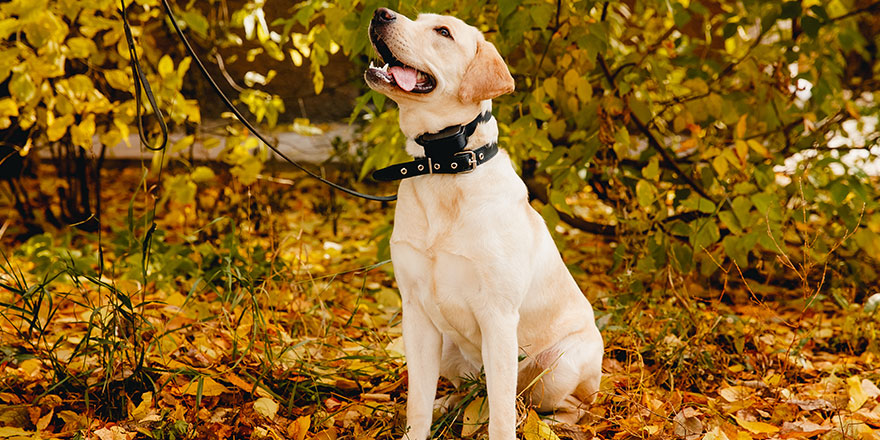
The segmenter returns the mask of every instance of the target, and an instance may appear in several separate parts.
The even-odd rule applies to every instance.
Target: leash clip
[[[463,171],[460,173],[469,173],[474,171],[478,165],[476,153],[472,150],[466,150],[455,153],[454,156],[464,155],[468,155],[467,162],[469,166],[469,169]]]

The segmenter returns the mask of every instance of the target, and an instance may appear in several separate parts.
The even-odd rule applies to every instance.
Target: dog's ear
[[[466,70],[459,92],[459,98],[462,102],[471,103],[494,98],[513,91],[515,84],[506,64],[493,44],[481,39],[478,43],[475,57]]]

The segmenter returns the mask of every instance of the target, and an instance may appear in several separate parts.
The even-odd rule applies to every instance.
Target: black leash
[[[148,80],[141,69],[137,54],[133,37],[127,17],[126,10],[126,6],[124,0],[120,0],[125,35],[128,45],[130,57],[130,66],[132,73],[135,91],[137,121],[138,125],[138,132],[142,145],[149,150],[156,151],[164,150],[168,141],[168,129],[162,113],[157,103]],[[145,131],[143,126],[142,103],[142,87],[145,93],[156,118],[159,122],[162,138],[161,142],[156,145],[151,145],[144,135]]]
[[[375,201],[393,201],[397,199],[397,195],[385,196],[378,196],[365,194],[330,181],[309,170],[302,165],[288,157],[260,133],[246,119],[223,92],[211,76],[201,60],[196,54],[179,25],[168,0],[162,0],[163,6],[171,22],[187,51],[209,83],[228,108],[247,129],[280,157],[313,178],[331,187],[353,196]],[[131,36],[130,26],[126,16],[124,0],[119,0],[122,4],[122,11],[123,21],[130,52],[132,53],[132,69],[137,72],[135,84],[138,107],[140,113],[140,88],[137,81],[143,83],[145,92],[160,122],[163,132],[163,141],[162,146],[156,149],[163,149],[167,141],[167,128],[157,106],[148,82],[141,71],[134,47],[134,42]],[[143,132],[141,121],[139,115],[139,127]],[[140,139],[144,139],[143,133]]]

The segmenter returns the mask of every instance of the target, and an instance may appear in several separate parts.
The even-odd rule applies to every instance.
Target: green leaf
[[[188,9],[180,13],[180,16],[189,28],[201,38],[208,38],[209,21],[198,10],[193,8],[194,9]]]
[[[729,235],[722,240],[722,245],[727,256],[734,260],[740,268],[744,268],[748,266],[748,248],[743,247],[744,240],[740,237]]]
[[[652,116],[651,112],[647,104],[635,98],[634,96],[630,95],[627,100],[629,107],[635,115],[642,123],[646,123],[651,120]]]
[[[214,171],[210,168],[206,166],[198,166],[191,172],[190,176],[193,181],[197,183],[202,183],[207,182],[216,178]]]
[[[659,176],[659,159],[655,155],[649,162],[647,166],[642,169],[642,176],[646,179],[656,181]]]
[[[769,208],[774,205],[777,199],[775,195],[767,193],[760,193],[752,195],[751,199],[759,213],[763,216],[767,216]]]
[[[723,224],[735,234],[742,234],[742,228],[739,222],[736,217],[731,211],[726,210],[720,212],[718,214]]]
[[[15,97],[17,101],[22,103],[29,102],[35,95],[36,91],[36,87],[30,75],[25,72],[14,72],[8,86],[9,90],[13,97]]]
[[[782,18],[787,18],[794,19],[800,16],[802,10],[800,1],[797,0],[793,1],[788,1],[783,4],[780,16]]]
[[[817,38],[819,29],[822,26],[818,19],[810,16],[802,16],[801,21],[802,27],[807,35],[812,38]]]
[[[693,231],[690,237],[690,243],[695,250],[701,250],[710,246],[720,239],[720,232],[717,225],[713,219],[709,218],[710,219],[701,219],[693,222]]]
[[[646,180],[639,180],[636,186],[636,190],[637,200],[640,206],[647,208],[647,207],[651,206],[656,198],[656,192],[654,186]]]
[[[716,209],[716,205],[711,201],[705,198],[695,194],[689,198],[682,202],[682,206],[691,210],[696,210],[705,213],[709,214],[714,213]]]
[[[674,242],[671,246],[672,256],[672,260],[675,265],[676,269],[683,273],[689,272],[693,269],[694,265],[693,251],[690,247],[678,242]]]
[[[731,203],[733,211],[739,224],[744,227],[751,226],[751,220],[750,211],[753,203],[746,197],[742,196],[738,196]]]
[[[835,181],[831,186],[829,190],[831,197],[835,204],[840,205],[846,198],[849,194],[850,190],[849,186],[839,181]]]

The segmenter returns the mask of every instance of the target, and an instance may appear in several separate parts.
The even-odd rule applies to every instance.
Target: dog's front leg
[[[488,431],[490,440],[515,440],[516,416],[517,359],[518,348],[517,339],[518,313],[494,313],[489,319],[484,319],[481,325],[482,341],[481,351],[486,375],[490,419]]]
[[[430,433],[433,411],[433,404],[439,377],[439,368],[441,356],[441,334],[435,327],[418,303],[404,299],[402,323],[408,374],[407,419],[407,431],[404,436],[404,440],[418,440],[427,439]]]

